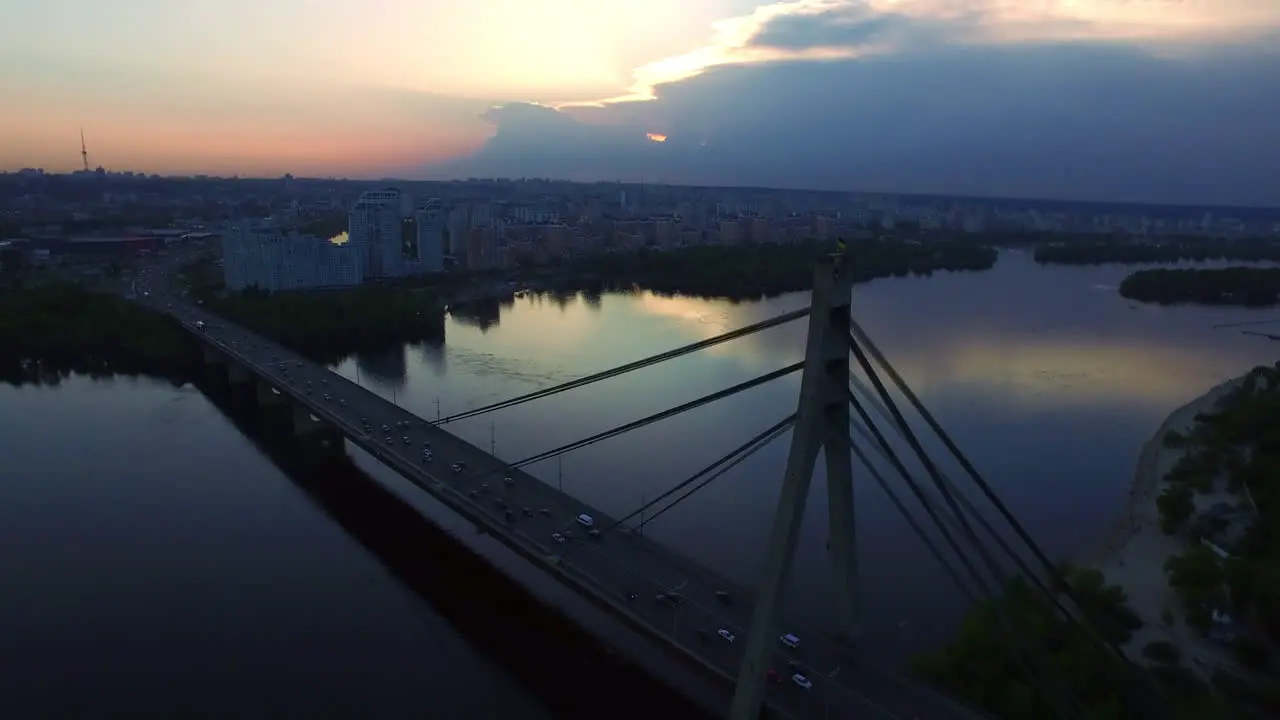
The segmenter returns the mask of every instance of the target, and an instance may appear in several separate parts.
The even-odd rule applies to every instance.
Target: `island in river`
[[[1252,307],[1268,307],[1280,303],[1280,268],[1238,267],[1212,269],[1152,269],[1136,271],[1125,278],[1119,286],[1119,293],[1125,298],[1137,301],[1165,305],[1188,303],[1212,305],[1234,305]]]

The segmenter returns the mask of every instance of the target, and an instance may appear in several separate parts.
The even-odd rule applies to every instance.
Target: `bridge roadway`
[[[301,405],[437,499],[561,581],[637,629],[656,638],[684,658],[731,682],[736,680],[752,608],[751,592],[644,537],[621,529],[592,539],[575,520],[580,513],[590,514],[602,529],[615,520],[520,470],[514,470],[495,457],[329,370],[163,291],[152,291],[137,300],[177,317],[191,333],[243,365],[264,382]],[[768,689],[766,700],[772,711],[794,718],[924,718],[979,717],[920,684],[875,667],[858,658],[856,650],[796,619],[779,629],[801,637],[799,649],[789,650],[777,642],[771,663],[781,681]],[[814,683],[808,691],[790,681],[792,662]],[[685,599],[682,607],[670,607],[655,600],[657,595],[676,591]],[[433,448],[433,461],[424,461],[422,451],[426,442]],[[573,532],[565,544],[553,540],[553,533]],[[729,643],[717,633],[724,628],[737,638]],[[498,499],[514,512],[514,519],[507,519]],[[452,472],[451,464],[464,461],[465,471]],[[717,591],[730,593],[727,604],[717,597]],[[205,332],[195,329],[196,320],[205,320]],[[289,369],[287,378],[278,367],[283,361]],[[367,419],[372,430],[365,432],[362,419]],[[407,420],[409,428],[396,427]]]

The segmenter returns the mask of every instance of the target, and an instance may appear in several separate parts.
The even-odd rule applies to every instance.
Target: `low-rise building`
[[[227,288],[236,291],[254,287],[271,292],[295,290],[346,287],[360,284],[364,277],[363,256],[360,248],[349,243],[340,245],[311,235],[301,235],[295,230],[272,228],[246,228],[223,232],[222,239],[224,281]]]

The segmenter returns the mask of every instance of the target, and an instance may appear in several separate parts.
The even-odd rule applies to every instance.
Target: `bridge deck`
[[[621,530],[591,539],[576,519],[581,512],[593,516],[599,529],[613,525],[614,519],[520,470],[511,470],[499,459],[343,377],[227,321],[188,305],[170,309],[196,337],[220,350],[346,436],[419,487],[567,585],[637,629],[659,640],[685,659],[732,683],[736,678],[753,604],[751,592],[648,538]],[[858,658],[856,650],[810,626],[801,618],[789,618],[780,631],[798,634],[802,642],[796,651],[777,644],[772,665],[784,681],[768,690],[767,703],[776,711],[797,718],[922,718],[979,717],[950,700],[908,679],[875,668]],[[797,662],[814,685],[807,691],[790,682],[789,662]],[[684,606],[674,609],[656,601],[656,595],[676,591],[684,598]],[[426,462],[421,454],[425,443],[431,443],[434,460]],[[573,532],[564,544],[553,540],[553,533]],[[717,634],[722,628],[738,638],[732,644]],[[208,323],[203,333],[192,326],[198,318]],[[467,463],[463,472],[450,471],[454,462]],[[730,593],[728,604],[717,598],[717,590]],[[277,368],[280,361],[288,362],[288,377]],[[361,418],[367,419],[373,429],[366,434]],[[400,420],[411,423],[408,429],[395,427]]]

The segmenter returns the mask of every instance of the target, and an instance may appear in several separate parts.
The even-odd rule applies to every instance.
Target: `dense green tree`
[[[1170,586],[1176,593],[1184,607],[1188,625],[1204,632],[1209,628],[1213,611],[1224,607],[1227,576],[1221,559],[1207,544],[1195,543],[1182,553],[1166,559],[1164,567]]]
[[[969,612],[957,636],[941,650],[918,657],[914,667],[923,678],[1003,718],[1055,717],[1064,694],[1083,707],[1089,718],[1126,718],[1125,697],[1129,667],[1098,647],[1088,633],[1061,617],[1043,595],[1022,579],[1012,580],[1001,597],[979,603]],[[1100,574],[1090,570],[1067,578],[1074,588],[1097,604],[1123,599],[1123,594],[1098,581]]]
[[[209,309],[247,328],[271,338],[320,362],[331,363],[357,351],[384,347],[407,342],[441,342],[444,336],[443,310],[434,294],[374,286],[364,286],[350,291],[303,293],[267,293],[253,290],[222,296],[209,296],[205,300]]]
[[[1170,642],[1162,640],[1156,640],[1148,643],[1143,647],[1142,652],[1144,657],[1154,662],[1166,665],[1176,665],[1180,662],[1181,656],[1181,651],[1177,646]]]
[[[608,253],[583,259],[566,270],[562,282],[571,289],[625,289],[637,287],[655,292],[745,300],[812,288],[815,261],[834,250],[834,243],[813,241],[789,244],[753,244],[729,246],[702,245],[666,250],[646,249],[636,253]],[[996,263],[997,251],[992,248],[951,241],[904,242],[899,240],[851,240],[848,260],[856,281],[913,274],[926,275],[936,271],[988,270]]]
[[[72,372],[97,376],[113,374],[147,374],[165,377],[180,377],[193,354],[193,346],[176,322],[119,297],[94,293],[76,284],[46,283],[23,288],[0,289],[0,380],[13,383],[32,382],[55,383]]]
[[[1245,667],[1255,671],[1264,673],[1270,671],[1274,663],[1271,649],[1261,640],[1245,636],[1237,638],[1234,647],[1236,656]]]
[[[1221,455],[1211,449],[1197,448],[1185,451],[1164,478],[1168,482],[1175,485],[1186,485],[1191,489],[1205,494],[1213,489],[1214,482],[1221,473]]]
[[[1128,299],[1165,305],[1183,303],[1261,307],[1275,305],[1280,299],[1280,268],[1230,267],[1218,269],[1153,269],[1134,272],[1123,280],[1119,287],[1120,294]]]
[[[1106,583],[1103,573],[1097,569],[1068,567],[1064,574],[1073,591],[1074,596],[1081,611],[1101,636],[1109,642],[1119,644],[1126,642],[1135,630],[1142,626],[1142,619],[1129,607],[1127,593],[1119,586]]]
[[[1190,486],[1184,483],[1178,483],[1164,489],[1157,498],[1156,503],[1161,516],[1161,528],[1167,534],[1174,534],[1183,528],[1194,512],[1193,492]]]

